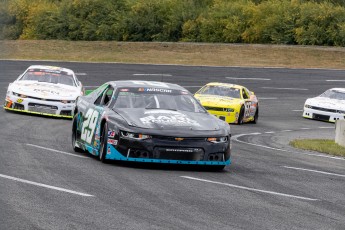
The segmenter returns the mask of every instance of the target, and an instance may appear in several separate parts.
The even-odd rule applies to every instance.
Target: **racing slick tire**
[[[107,163],[106,157],[107,151],[108,132],[108,126],[106,122],[103,127],[102,132],[100,139],[101,139],[99,155],[99,160],[103,163]]]
[[[237,124],[239,125],[243,124],[244,112],[244,107],[242,106],[240,110],[240,114],[239,115]]]
[[[252,123],[257,124],[259,117],[259,108],[258,106],[256,112],[254,116],[254,121],[253,119]]]
[[[78,116],[74,116],[73,120],[72,131],[72,146],[74,151],[77,152],[81,152],[79,153],[85,152],[80,148],[78,147],[76,143],[77,135],[77,121],[76,117]]]

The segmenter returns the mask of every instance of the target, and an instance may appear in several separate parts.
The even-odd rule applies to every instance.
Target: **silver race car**
[[[331,122],[335,122],[336,120],[340,120],[345,119],[345,88],[333,88],[326,91],[319,96],[312,98],[307,99],[304,106],[303,117],[313,119]]]
[[[68,118],[72,118],[72,113],[74,109],[76,98],[84,94],[84,90],[83,86],[72,70],[64,68],[58,67],[38,65],[31,66],[12,83],[10,83],[8,88],[4,106],[4,109],[8,110],[51,116]]]

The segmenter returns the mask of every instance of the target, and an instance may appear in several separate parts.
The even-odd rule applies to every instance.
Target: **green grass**
[[[307,150],[311,150],[323,153],[325,153],[338,156],[345,156],[345,147],[336,144],[334,140],[324,139],[297,139],[299,140],[294,140],[290,142],[290,145],[296,148]]]
[[[92,62],[144,63],[149,64],[203,65],[212,66],[282,67],[295,68],[328,68],[345,69],[345,47],[334,47],[283,45],[228,44],[214,43],[184,43],[180,42],[176,43],[164,42],[126,42],[104,41],[73,41],[51,40],[0,40],[0,59],[44,60],[65,61]]]

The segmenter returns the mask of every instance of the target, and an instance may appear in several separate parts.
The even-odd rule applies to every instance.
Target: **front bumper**
[[[231,163],[230,156],[231,155],[230,140],[225,143],[214,143],[208,142],[203,138],[187,138],[182,141],[177,141],[173,138],[161,138],[153,137],[152,139],[139,141],[122,138],[111,145],[108,140],[106,159],[115,160],[141,162],[175,164],[202,165],[228,165]]]
[[[4,109],[18,112],[22,112],[47,116],[66,118],[73,118],[72,113],[74,109],[74,103],[65,104],[61,102],[55,101],[49,101],[30,98],[23,98],[12,95],[11,96],[7,96],[5,100]]]
[[[209,113],[213,115],[226,122],[227,123],[237,123],[238,121],[239,113],[237,112],[223,112],[219,111],[207,110]]]
[[[304,108],[303,115],[304,118],[306,118],[318,120],[330,122],[334,123],[337,120],[344,120],[345,118],[345,114],[336,113],[319,110],[317,110],[309,108]]]

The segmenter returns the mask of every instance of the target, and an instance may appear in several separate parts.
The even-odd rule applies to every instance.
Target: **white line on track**
[[[289,169],[292,169],[304,171],[312,172],[328,175],[337,176],[341,177],[345,177],[345,175],[341,174],[332,173],[328,172],[315,170],[309,169],[301,168],[286,166],[281,166],[281,167]]]
[[[268,81],[272,79],[264,78],[242,78],[230,77],[226,77],[226,79],[237,80],[255,80],[264,81]]]
[[[312,128],[299,128],[302,130],[310,130]]]
[[[294,130],[292,130],[281,130],[281,132],[290,132]]]
[[[252,134],[241,134],[233,136],[232,139],[234,141],[245,144],[255,146],[264,148],[278,151],[291,153],[295,154],[304,155],[314,156],[326,158],[340,160],[345,160],[345,158],[331,156],[319,154],[308,153],[304,152],[296,152],[283,149],[276,148],[263,145],[256,144],[239,140],[237,139],[240,137],[248,135],[259,135],[256,133]]]
[[[230,187],[235,188],[241,189],[249,191],[257,192],[274,195],[286,197],[293,198],[310,201],[318,201],[318,199],[310,198],[306,197],[298,196],[282,193],[272,191],[257,189],[248,187],[240,186],[232,184],[214,181],[197,178],[193,177],[185,176],[181,176],[182,178],[199,181],[209,183],[222,185]]]
[[[274,131],[269,131],[264,133],[268,134],[272,134],[276,132]]]
[[[335,129],[335,127],[326,126],[324,127],[317,127],[320,129]]]
[[[93,195],[88,194],[75,191],[62,188],[49,185],[35,182],[18,178],[17,177],[7,176],[9,175],[0,174],[0,177],[3,178],[11,180],[20,182],[37,186],[46,188],[60,191],[77,195],[89,197],[93,197]]]
[[[132,74],[135,76],[173,76],[170,74]]]
[[[89,157],[83,156],[82,156],[66,152],[53,149],[49,148],[36,145],[32,144],[25,144],[32,147],[33,147],[42,149],[54,152],[56,152],[71,156],[82,158],[87,158]]]
[[[325,80],[328,82],[345,82],[345,80]]]
[[[285,90],[300,90],[305,91],[309,89],[301,88],[283,88],[269,87],[262,87],[260,88],[266,89],[270,89]]]
[[[88,74],[84,73],[75,73],[76,75],[81,76],[86,76]]]

